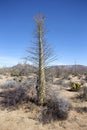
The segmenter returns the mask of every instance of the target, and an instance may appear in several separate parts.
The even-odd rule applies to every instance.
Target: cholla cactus
[[[71,85],[71,90],[74,91],[79,91],[81,89],[81,85],[80,84],[76,82],[72,82]]]

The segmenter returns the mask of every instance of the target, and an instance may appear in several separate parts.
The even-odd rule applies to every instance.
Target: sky
[[[46,37],[47,41],[52,48],[57,58],[57,60],[53,63],[56,65],[60,65],[58,64],[65,65],[71,65],[76,63],[82,65],[87,65],[87,0],[0,0],[0,67],[5,66],[11,66],[24,62],[22,58],[28,55],[26,52],[27,48],[31,47],[32,41],[35,41],[34,34],[35,29],[35,25],[34,16],[39,13],[40,13],[44,14],[46,18],[45,21],[45,25],[47,29],[47,32]]]

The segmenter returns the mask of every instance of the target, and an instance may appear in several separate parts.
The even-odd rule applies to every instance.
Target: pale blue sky
[[[74,64],[75,60],[78,64],[87,65],[87,14],[87,0],[0,0],[0,66],[5,66],[14,65],[21,62],[21,58],[26,56],[27,55],[25,50],[31,45],[31,41],[35,40],[33,36],[34,35],[35,23],[33,18],[36,14],[40,12],[44,14],[46,18],[45,24],[48,31],[46,36],[47,38],[47,42],[52,46],[55,51],[54,53],[58,56],[58,62],[57,60],[55,64],[67,64],[69,65]]]

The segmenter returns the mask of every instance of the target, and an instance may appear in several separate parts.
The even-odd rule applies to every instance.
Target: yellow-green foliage
[[[14,76],[19,77],[21,75],[18,73],[11,73],[11,76],[14,77]]]
[[[74,91],[79,91],[81,89],[81,85],[80,84],[76,82],[72,82],[71,85],[71,90]]]

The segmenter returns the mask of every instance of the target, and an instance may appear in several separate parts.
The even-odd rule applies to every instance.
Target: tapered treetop
[[[40,24],[44,23],[45,17],[43,14],[36,14],[38,15],[34,16],[35,21],[39,24],[42,23]]]

